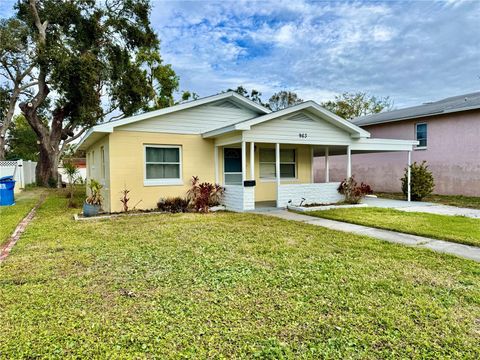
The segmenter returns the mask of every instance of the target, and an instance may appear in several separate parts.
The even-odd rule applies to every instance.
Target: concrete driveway
[[[437,203],[421,202],[409,202],[402,200],[398,200],[378,198],[365,198],[362,202],[374,207],[390,208],[402,211],[411,212],[422,212],[442,215],[457,216],[463,216],[471,218],[476,218],[480,219],[480,210],[478,209],[463,208],[438,204]]]

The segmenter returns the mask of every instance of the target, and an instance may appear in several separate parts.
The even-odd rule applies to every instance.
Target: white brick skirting
[[[244,187],[240,185],[224,185],[225,191],[224,197],[222,203],[226,208],[227,210],[241,212],[255,209],[255,205],[254,192],[255,187]]]
[[[280,185],[277,207],[285,207],[288,205],[299,205],[303,199],[303,204],[322,203],[333,203],[344,200],[344,196],[338,193],[337,189],[340,183],[336,182],[329,183],[298,184],[290,184]]]

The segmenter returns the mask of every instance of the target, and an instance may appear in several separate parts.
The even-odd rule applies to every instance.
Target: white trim
[[[278,143],[276,143],[275,153],[276,175],[276,184],[277,192],[276,196],[277,200],[277,207],[278,207],[280,191],[281,178],[280,169],[280,144]]]
[[[421,125],[425,125],[425,135],[426,135],[425,139],[426,145],[424,146],[417,146],[416,149],[423,150],[427,149],[428,145],[428,123],[426,122],[417,122],[419,123],[415,123],[415,140],[419,141],[418,142],[418,144],[420,144],[420,140],[418,138],[418,126]]]
[[[255,144],[254,142],[250,142],[250,178],[251,180],[255,180]]]
[[[329,149],[327,146],[325,149],[325,183],[329,183],[330,182],[329,169]]]
[[[349,179],[352,175],[351,151],[351,147],[349,145],[347,148],[347,179]]]
[[[144,186],[154,186],[177,185],[183,185],[183,172],[182,149],[182,145],[174,145],[152,144],[143,144],[144,150],[143,162],[144,166],[144,173],[143,177],[144,181]],[[179,168],[179,178],[172,178],[150,179],[146,178],[147,171],[146,150],[148,147],[153,148],[175,148],[179,150],[179,162],[164,162],[161,164],[178,164]]]
[[[408,151],[407,176],[407,201],[410,202],[411,200],[411,151]]]
[[[241,155],[242,173],[242,187],[246,179],[246,142],[244,141],[242,141],[241,146]]]

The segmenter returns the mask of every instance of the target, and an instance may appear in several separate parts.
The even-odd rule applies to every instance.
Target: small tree
[[[75,185],[77,181],[78,181],[80,177],[80,173],[77,167],[73,162],[69,160],[65,160],[63,163],[64,173],[67,176],[68,180],[68,200],[69,198],[68,205],[69,207],[73,207],[74,205],[73,199],[74,195]]]
[[[434,178],[425,161],[420,164],[416,162],[410,165],[411,175],[411,200],[416,201],[420,201],[424,198],[432,193],[434,189]],[[408,168],[406,168],[403,178],[401,178],[402,184],[402,191],[406,198],[408,197]]]

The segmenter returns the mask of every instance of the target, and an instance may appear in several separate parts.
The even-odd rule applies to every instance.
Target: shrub
[[[101,206],[103,201],[103,197],[101,194],[101,190],[103,187],[99,182],[93,179],[91,179],[89,184],[88,186],[90,191],[90,195],[85,200],[87,204],[93,205],[97,205]]]
[[[368,194],[372,194],[373,192],[370,186],[362,182],[359,186],[354,177],[354,175],[348,179],[344,179],[339,186],[337,190],[341,194],[345,196],[345,202],[351,204],[357,204]]]
[[[67,206],[72,207],[74,206],[73,199],[74,195],[75,185],[80,177],[80,173],[78,168],[77,167],[73,162],[69,160],[65,160],[63,163],[64,174],[67,176],[68,180],[68,197],[69,201]]]
[[[191,182],[191,187],[187,193],[187,197],[193,207],[196,211],[203,212],[208,212],[210,207],[213,206],[219,205],[220,202],[224,194],[224,188],[219,185],[206,182],[200,183],[198,176],[193,176]]]
[[[421,201],[425,197],[433,193],[434,187],[434,178],[425,161],[420,164],[416,162],[410,165],[411,173],[411,200],[416,201]],[[408,197],[408,168],[406,168],[403,178],[401,178],[402,184],[402,191],[406,198]]]
[[[161,198],[157,203],[157,208],[161,211],[173,213],[187,212],[189,207],[189,200],[184,198],[178,197],[172,197],[170,198]]]

